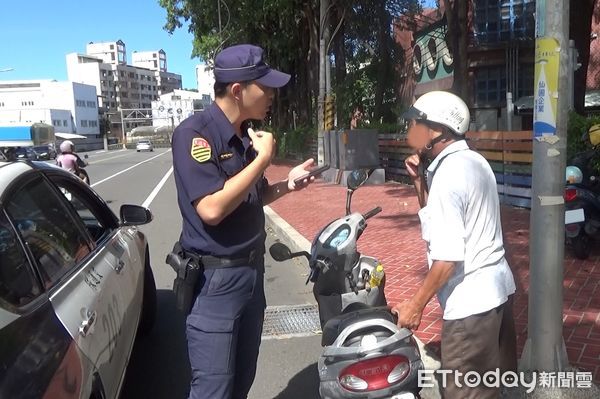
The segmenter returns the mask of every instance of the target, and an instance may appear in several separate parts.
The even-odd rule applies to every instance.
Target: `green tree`
[[[399,66],[405,63],[404,52],[396,41],[392,27],[394,20],[401,15],[418,13],[421,8],[421,1],[409,0],[362,0],[348,1],[338,0],[333,2],[331,28],[334,33],[332,46],[335,71],[333,88],[337,96],[338,112],[338,125],[348,126],[351,112],[358,107],[362,108],[365,115],[370,121],[396,122],[398,106]]]
[[[294,119],[299,126],[314,126],[316,121],[316,100],[318,92],[319,32],[319,1],[315,0],[215,0],[159,0],[161,5],[167,12],[166,30],[172,32],[186,24],[194,35],[192,57],[200,57],[210,63],[222,48],[239,43],[256,43],[265,49],[269,63],[293,75],[290,84],[280,90],[273,107],[272,126],[277,129],[291,126]],[[397,65],[405,60],[394,39],[391,27],[393,18],[404,12],[418,8],[419,0],[331,0],[326,21],[334,37],[328,47],[334,61],[335,70],[332,87],[338,98],[337,110],[346,117],[343,121],[346,126],[353,106],[363,104],[370,117],[376,120],[393,120],[396,99]]]

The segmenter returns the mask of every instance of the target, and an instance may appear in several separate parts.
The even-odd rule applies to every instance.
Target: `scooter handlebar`
[[[378,206],[373,209],[367,212],[363,215],[364,219],[366,220],[376,215],[382,211],[382,207]]]

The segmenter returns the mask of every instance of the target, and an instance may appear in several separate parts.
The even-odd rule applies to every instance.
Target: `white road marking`
[[[169,170],[163,177],[150,194],[142,204],[142,207],[149,208],[149,207],[153,200],[164,185],[170,176],[173,172],[173,165]]]
[[[129,153],[124,153],[126,154],[123,154],[111,157],[105,158],[98,160],[89,161],[90,164],[97,164],[105,161],[123,157],[130,155]],[[120,152],[125,151],[127,150],[120,150],[116,152]]]
[[[140,165],[150,161],[163,155],[170,152],[171,151],[170,149],[153,157],[133,165],[125,169],[110,176],[95,183],[91,185],[92,188],[101,184],[109,180],[130,170]]]

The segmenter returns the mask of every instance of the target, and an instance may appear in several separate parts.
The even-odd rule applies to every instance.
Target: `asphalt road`
[[[170,150],[158,148],[153,152],[138,153],[131,150],[87,153],[89,165],[87,169],[92,186],[118,216],[120,206],[125,203],[143,205],[150,208],[154,216],[153,222],[140,228],[149,239],[151,262],[157,284],[158,306],[157,322],[154,329],[150,335],[138,339],[131,357],[121,396],[122,399],[171,399],[186,398],[189,385],[189,367],[184,330],[184,318],[176,311],[171,290],[174,273],[163,260],[180,234],[181,219],[177,206]],[[261,349],[257,376],[249,399],[303,399],[318,398],[318,379],[316,363],[320,350],[320,335],[264,340]],[[266,293],[268,306],[296,305],[314,302],[309,286],[304,286],[306,265],[300,261],[276,262],[266,255]],[[269,231],[267,246],[278,238],[273,231]]]

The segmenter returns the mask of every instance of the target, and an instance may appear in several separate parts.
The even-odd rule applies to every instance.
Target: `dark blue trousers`
[[[205,270],[200,283],[201,288],[186,322],[186,331],[192,378],[189,399],[246,399],[255,377],[266,302],[264,292],[264,267],[261,259],[260,265],[212,269]]]

